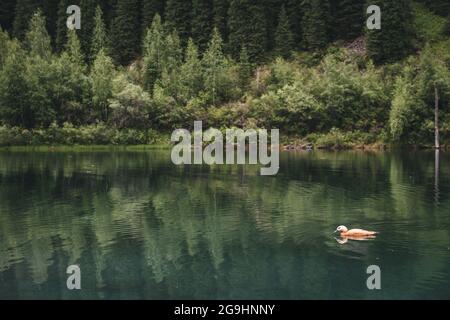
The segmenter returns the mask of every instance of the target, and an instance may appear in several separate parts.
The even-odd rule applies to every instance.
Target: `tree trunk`
[[[439,96],[438,89],[435,85],[435,147],[436,149],[440,149],[440,143],[439,124]]]

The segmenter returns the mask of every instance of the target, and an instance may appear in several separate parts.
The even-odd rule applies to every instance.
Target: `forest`
[[[144,145],[168,142],[171,131],[181,128],[191,129],[195,120],[202,120],[205,127],[254,129],[259,128],[278,128],[284,144],[310,144],[324,148],[389,145],[431,147],[435,145],[436,123],[439,123],[440,144],[445,147],[450,141],[450,2],[445,0],[173,0],[2,0],[0,7],[0,146],[35,145]],[[380,30],[367,30],[366,25],[368,5],[379,5],[382,14]],[[81,8],[81,29],[71,31],[66,27],[67,7],[74,4]]]

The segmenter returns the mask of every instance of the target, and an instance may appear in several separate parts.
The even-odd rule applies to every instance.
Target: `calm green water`
[[[125,299],[363,299],[450,298],[450,154],[440,154],[440,175],[435,175],[435,152],[383,153],[345,152],[337,153],[286,153],[281,155],[279,175],[275,177],[260,177],[258,166],[172,166],[168,150],[140,152],[35,152],[0,152],[0,298],[39,299],[77,299],[82,298]],[[376,240],[337,243],[332,232],[341,224],[382,232]],[[82,291],[69,291],[66,287],[66,267],[73,264],[81,265]],[[382,290],[370,292],[366,286],[368,265],[379,265],[382,273]]]

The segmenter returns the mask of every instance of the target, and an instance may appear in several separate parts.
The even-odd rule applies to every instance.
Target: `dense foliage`
[[[231,0],[227,1],[195,0],[191,2],[184,0],[116,0],[113,7],[104,1],[78,1],[83,13],[81,31],[68,31],[65,24],[68,1],[38,1],[1,1],[0,14],[0,144],[93,143],[150,143],[156,141],[156,132],[166,134],[177,128],[190,128],[195,120],[203,120],[208,127],[279,128],[286,137],[297,137],[326,146],[337,141],[367,143],[379,141],[418,144],[431,144],[433,139],[434,99],[438,91],[441,114],[442,137],[448,142],[450,130],[449,102],[450,96],[450,67],[449,12],[446,1],[377,1],[383,11],[382,30],[365,29],[365,1],[335,0]],[[363,39],[362,48],[353,49],[354,39]]]

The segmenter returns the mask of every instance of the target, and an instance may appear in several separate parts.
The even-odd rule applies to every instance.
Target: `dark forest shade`
[[[414,36],[412,21],[412,14],[410,1],[406,0],[399,0],[395,1],[385,0],[378,0],[377,3],[380,7],[382,12],[381,25],[381,30],[367,30],[367,45],[368,55],[377,63],[394,62],[404,57],[411,52],[412,46],[412,40]]]
[[[115,15],[113,20],[111,38],[112,38],[111,45],[112,46],[111,51],[112,55],[116,62],[123,65],[127,65],[138,56],[140,49],[141,39],[139,30],[141,26],[139,16],[140,8],[138,0],[118,0],[116,6]]]
[[[176,30],[183,44],[187,43],[187,40],[190,34],[191,30],[192,9],[192,5],[190,1],[182,0],[167,0],[166,4],[165,13],[165,19],[166,23],[171,29]]]
[[[206,48],[211,35],[213,23],[213,0],[193,0],[192,29],[191,35],[194,40],[199,47],[202,52]]]
[[[252,61],[260,61],[263,56],[267,46],[267,36],[265,14],[263,5],[261,1],[249,0],[231,0],[228,15],[229,46],[230,50],[234,57],[238,58],[244,44],[245,45],[249,56]]]
[[[141,14],[141,22],[143,34],[144,37],[145,31],[146,30],[151,26],[153,19],[156,14],[163,16],[164,10],[165,1],[163,0],[142,0],[142,4],[141,5],[142,9]]]
[[[330,39],[330,34],[329,30],[331,21],[330,16],[330,5],[328,0],[304,0],[304,14],[302,22],[303,36],[307,48],[311,50],[316,50],[325,48]]]

